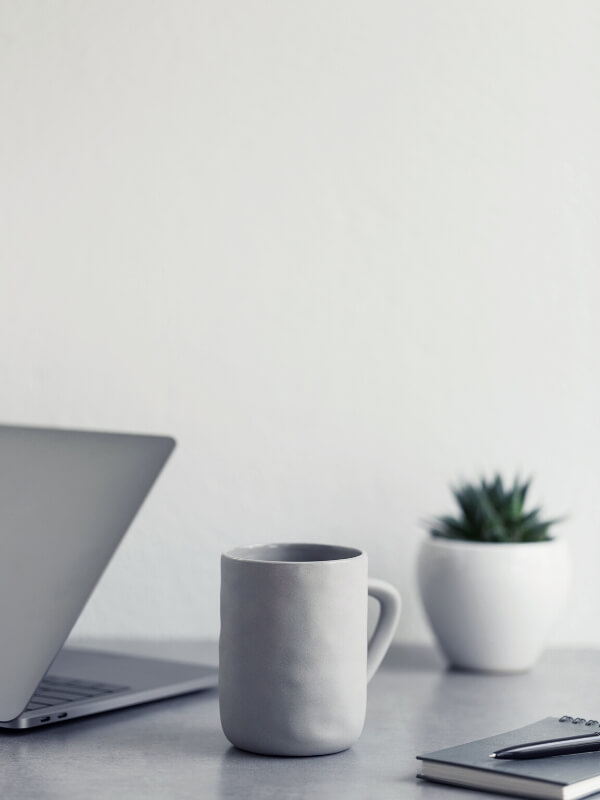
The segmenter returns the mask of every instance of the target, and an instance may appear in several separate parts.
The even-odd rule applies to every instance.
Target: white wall
[[[447,482],[497,468],[536,474],[535,493],[551,514],[569,513],[563,532],[571,543],[579,578],[555,641],[600,643],[598,618],[600,338],[600,3],[545,0],[325,2],[89,0],[1,0],[0,5],[0,231],[1,417],[3,421],[172,433],[179,447],[76,628],[85,635],[194,636],[218,633],[218,553],[237,543],[293,539],[349,543],[369,549],[372,573],[397,583],[406,601],[400,637],[423,640],[429,637],[416,594],[413,566],[425,516],[451,508]]]

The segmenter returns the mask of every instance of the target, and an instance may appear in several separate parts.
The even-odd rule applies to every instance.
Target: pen
[[[596,751],[600,750],[600,732],[590,734],[526,743],[516,746],[507,747],[490,754],[490,757],[498,759],[531,759]]]

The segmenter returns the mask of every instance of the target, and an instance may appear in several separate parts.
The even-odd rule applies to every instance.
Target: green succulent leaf
[[[509,543],[543,541],[552,538],[549,534],[550,528],[563,519],[540,520],[541,508],[525,511],[525,503],[532,479],[521,482],[518,475],[511,484],[505,485],[500,474],[496,473],[489,482],[482,476],[477,484],[467,483],[450,488],[460,512],[457,516],[445,515],[434,518],[429,526],[430,533],[435,537],[497,543]]]

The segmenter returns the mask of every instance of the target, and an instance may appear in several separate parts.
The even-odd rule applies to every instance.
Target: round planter
[[[424,608],[441,648],[452,665],[470,670],[511,672],[528,670],[535,662],[543,649],[549,631],[563,605],[567,595],[570,573],[567,547],[561,539],[530,543],[505,544],[471,542],[431,537],[423,541],[418,560],[418,579]]]

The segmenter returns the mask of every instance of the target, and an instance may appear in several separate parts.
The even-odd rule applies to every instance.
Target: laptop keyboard
[[[25,710],[30,711],[41,709],[47,707],[94,698],[126,690],[131,687],[102,683],[92,682],[76,679],[65,678],[54,676],[47,676],[40,683]]]

